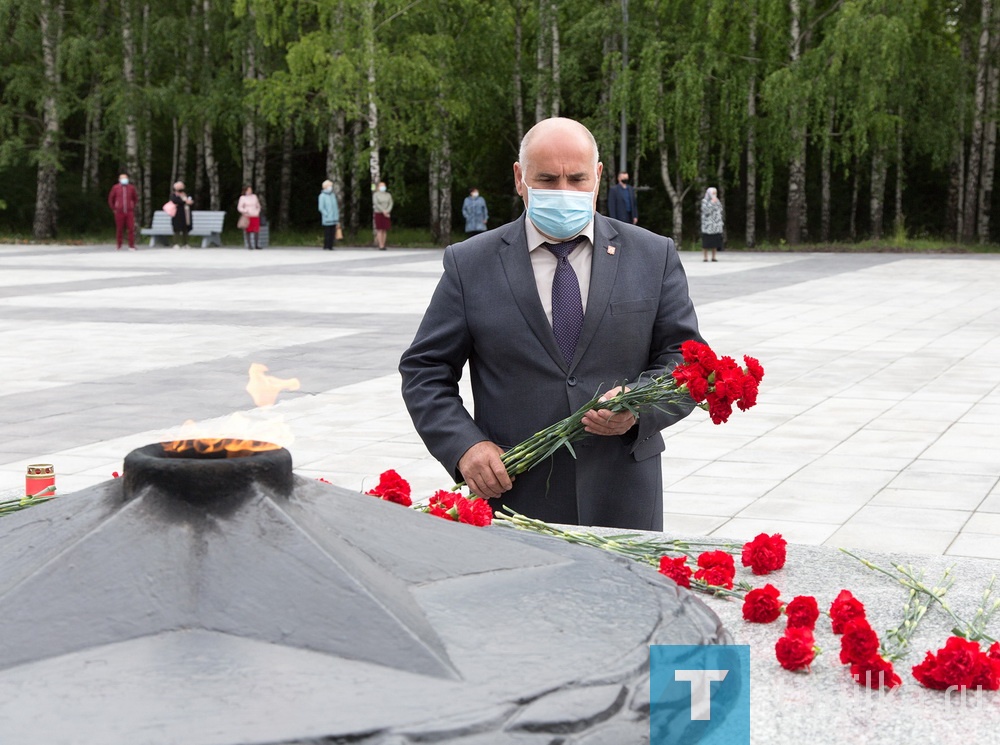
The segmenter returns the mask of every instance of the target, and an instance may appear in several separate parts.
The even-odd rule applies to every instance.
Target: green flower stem
[[[992,642],[997,641],[985,633],[985,624],[981,628],[976,622],[970,623],[957,615],[944,598],[953,581],[950,567],[944,571],[940,586],[928,587],[914,574],[913,570],[899,565],[892,565],[898,574],[889,571],[843,548],[840,551],[854,558],[868,568],[886,575],[903,586],[928,597],[932,603],[937,603],[955,624],[954,633],[970,640]],[[987,620],[995,613],[1000,602],[996,602],[989,610],[985,610],[985,605],[992,591],[993,579],[983,597],[983,602],[977,615],[977,621]]]
[[[45,488],[37,494],[0,502],[0,516],[13,513],[55,498],[55,487],[50,486]]]
[[[525,473],[553,455],[561,448],[565,447],[573,452],[571,443],[588,436],[581,419],[589,410],[604,409],[614,412],[628,411],[638,418],[640,410],[651,406],[658,407],[670,403],[691,402],[686,385],[678,387],[669,370],[629,390],[623,390],[603,401],[600,395],[594,397],[570,416],[540,431],[503,453],[501,459],[509,475],[516,476]],[[467,483],[461,480],[452,487],[453,492],[458,490]]]
[[[718,541],[694,541],[675,539],[638,538],[635,534],[620,534],[613,536],[603,536],[588,532],[564,530],[550,524],[523,515],[505,507],[509,514],[495,513],[494,523],[516,529],[557,537],[568,542],[603,549],[645,564],[658,568],[660,558],[671,553],[684,555],[694,559],[704,549],[721,550],[738,556],[742,551],[742,545]],[[742,581],[736,589],[730,590],[691,578],[691,589],[713,596],[742,599],[751,586]]]

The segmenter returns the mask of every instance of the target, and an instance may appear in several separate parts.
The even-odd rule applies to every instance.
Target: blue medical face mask
[[[129,179],[127,178],[120,178],[119,181],[121,185],[128,185],[129,183]]]
[[[566,240],[579,234],[592,220],[594,212],[594,192],[566,190],[533,189],[525,184],[528,194],[527,216],[539,231],[552,238]]]

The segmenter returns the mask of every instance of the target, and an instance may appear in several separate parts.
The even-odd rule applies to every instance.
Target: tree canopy
[[[537,119],[570,116],[592,128],[610,176],[623,153],[639,193],[641,225],[690,243],[698,231],[698,203],[705,188],[716,185],[725,204],[729,240],[754,245],[758,240],[821,241],[907,233],[982,242],[998,240],[995,176],[1000,66],[1000,0],[316,0],[0,0],[0,163],[0,228],[44,239],[87,231],[107,223],[105,196],[120,171],[127,170],[140,189],[141,221],[147,225],[175,179],[185,180],[199,208],[233,210],[242,185],[252,183],[277,229],[316,225],[315,196],[325,178],[334,182],[346,230],[356,232],[370,225],[372,184],[385,179],[396,201],[395,224],[428,229],[436,242],[450,241],[463,197],[476,185],[500,223],[520,213],[510,173],[521,136]]]

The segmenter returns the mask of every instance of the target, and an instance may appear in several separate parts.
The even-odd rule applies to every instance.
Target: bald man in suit
[[[685,275],[672,240],[631,225],[611,221],[594,211],[602,170],[595,140],[583,124],[558,117],[537,123],[525,136],[512,175],[527,212],[513,222],[445,249],[444,272],[414,339],[400,361],[403,396],[417,431],[430,451],[455,478],[467,481],[472,492],[489,499],[494,510],[506,505],[519,512],[548,522],[662,530],[661,430],[691,413],[693,403],[641,412],[637,421],[629,412],[589,411],[583,420],[590,436],[575,444],[576,458],[563,449],[549,461],[512,480],[500,460],[503,451],[577,410],[600,391],[610,394],[672,367],[681,360],[680,345],[688,339],[701,339]],[[475,414],[469,414],[459,395],[459,378],[469,362]],[[582,319],[566,342],[567,294],[582,308]],[[573,270],[567,284],[566,264]]]

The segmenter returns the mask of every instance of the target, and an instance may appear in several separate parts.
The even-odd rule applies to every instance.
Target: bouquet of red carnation
[[[427,513],[450,520],[482,527],[492,524],[493,513],[487,501],[477,498],[465,498],[463,494],[439,490],[429,499]]]
[[[759,386],[765,371],[756,359],[744,355],[746,369],[742,368],[730,357],[718,357],[710,347],[698,341],[690,340],[681,345],[683,361],[674,368],[630,389],[623,389],[615,395],[607,398],[597,395],[570,416],[537,433],[504,453],[501,457],[508,474],[513,477],[526,472],[565,447],[576,457],[571,443],[588,435],[582,423],[583,416],[592,409],[605,409],[615,412],[628,411],[638,418],[643,409],[694,400],[699,407],[708,411],[714,423],[721,424],[728,420],[734,404],[744,411],[755,405]],[[465,482],[460,482],[455,488],[461,487]]]
[[[700,407],[708,410],[713,422],[719,424],[726,422],[732,413],[732,407],[735,403],[742,412],[756,404],[759,385],[764,375],[763,368],[755,358],[744,356],[745,369],[739,366],[732,357],[724,356],[719,358],[709,346],[692,340],[684,343],[681,348],[684,362],[673,369],[672,375],[681,390],[685,390]]]

